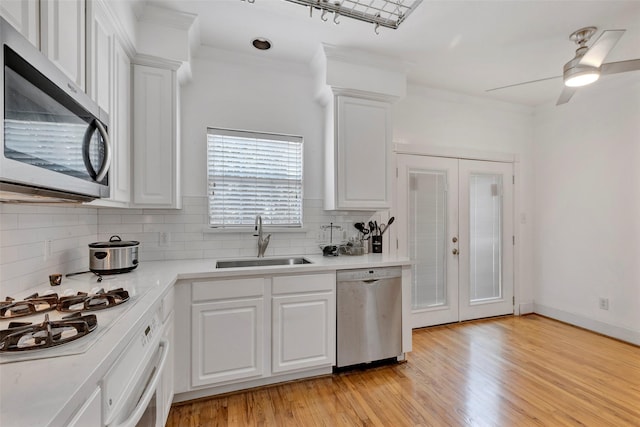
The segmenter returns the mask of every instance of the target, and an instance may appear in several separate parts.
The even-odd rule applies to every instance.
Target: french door
[[[513,164],[506,163],[399,154],[398,159],[398,206],[402,219],[398,232],[400,250],[412,259],[412,327],[421,327],[513,313]]]

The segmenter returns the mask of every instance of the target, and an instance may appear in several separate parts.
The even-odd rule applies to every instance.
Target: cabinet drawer
[[[283,276],[277,276],[273,278],[273,283],[272,292],[274,295],[306,292],[335,291],[335,273],[330,273],[307,275]]]
[[[234,279],[196,282],[192,283],[192,302],[200,302],[209,300],[220,299],[243,298],[259,296],[264,296],[265,278],[243,278],[241,279]]]

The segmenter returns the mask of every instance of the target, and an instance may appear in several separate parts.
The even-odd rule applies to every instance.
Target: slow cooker
[[[138,266],[138,251],[139,241],[123,241],[119,236],[115,235],[110,237],[109,242],[95,242],[89,244],[89,254],[90,264],[89,269],[93,272],[101,275],[116,274],[128,272],[134,269]]]

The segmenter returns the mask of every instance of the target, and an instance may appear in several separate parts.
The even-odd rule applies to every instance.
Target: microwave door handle
[[[170,343],[165,339],[161,339],[159,343],[159,347],[162,348],[163,353],[152,378],[148,383],[148,385],[138,403],[127,419],[117,425],[113,425],[113,427],[132,427],[136,425],[143,415],[150,400],[155,392],[162,375],[168,356]]]
[[[111,161],[111,147],[109,137],[103,125],[96,119],[93,120],[85,133],[82,149],[83,160],[86,168],[91,178],[98,182],[102,181],[106,175],[109,169]],[[96,129],[101,135],[105,144],[105,155],[100,170],[96,173],[91,163],[89,156],[89,148],[92,136]]]
[[[103,139],[105,144],[105,155],[104,160],[102,166],[98,172],[95,179],[98,183],[103,180],[109,170],[111,163],[111,146],[109,136],[106,130],[100,121],[95,120],[95,124]]]

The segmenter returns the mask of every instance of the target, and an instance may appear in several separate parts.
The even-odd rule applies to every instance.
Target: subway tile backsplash
[[[48,275],[53,272],[68,273],[89,270],[88,244],[97,241],[106,241],[113,235],[118,235],[124,240],[140,240],[139,261],[220,258],[252,256],[257,255],[256,238],[251,233],[223,232],[211,231],[207,226],[207,197],[184,197],[182,210],[97,208],[80,206],[33,205],[21,204],[0,204],[0,297],[14,294],[37,284],[46,283]],[[319,244],[329,238],[328,231],[323,232],[320,227],[331,222],[342,227],[342,232],[334,231],[334,242],[356,234],[352,223],[369,220],[372,212],[340,211],[324,211],[320,199],[304,199],[304,229],[297,231],[270,230],[268,226],[263,231],[273,234],[265,256],[309,254],[321,254]]]
[[[38,284],[47,282],[49,274],[56,272],[65,273],[88,270],[88,244],[97,240],[98,216],[96,208],[68,205],[50,205],[8,204],[2,203],[0,207],[0,298],[11,295]]]

